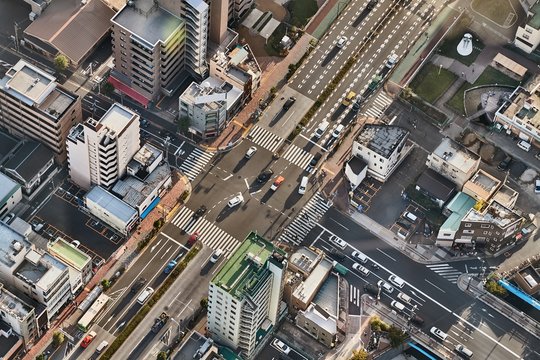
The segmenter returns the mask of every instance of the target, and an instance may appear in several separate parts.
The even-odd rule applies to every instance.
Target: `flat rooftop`
[[[20,320],[24,320],[29,314],[33,309],[33,308],[28,305],[16,296],[3,287],[3,284],[0,283],[0,309],[4,312],[13,316]]]
[[[197,106],[206,111],[210,111],[217,110],[225,104],[226,104],[227,94],[223,89],[213,86],[208,82],[206,81],[200,84],[192,82],[180,97],[183,102]]]
[[[33,245],[21,234],[15,231],[4,222],[0,221],[0,261],[8,267],[11,267],[15,265],[15,261],[14,260],[16,256],[23,256],[19,253],[28,251]]]
[[[335,318],[338,318],[339,312],[338,285],[338,277],[334,274],[330,274],[326,280],[325,280],[312,302],[316,304],[329,314]]]
[[[75,268],[80,271],[88,264],[91,260],[90,256],[73,246],[61,238],[57,238],[55,242],[48,244],[48,250],[51,254],[56,255],[69,265]]]
[[[103,116],[99,121],[99,124],[109,129],[114,131],[119,135],[129,125],[134,118],[139,116],[136,113],[121,105],[117,103],[114,103]]]
[[[49,289],[67,268],[67,266],[47,253],[41,254],[34,250],[30,250],[26,255],[24,260],[14,273],[18,277],[22,279],[26,282],[34,285],[44,290],[45,291]]]
[[[384,158],[388,159],[398,146],[409,133],[407,130],[397,126],[366,124],[356,139],[356,141]]]
[[[106,190],[99,186],[95,186],[85,195],[85,199],[94,203],[107,210],[111,214],[118,218],[125,223],[129,222],[134,216],[137,216],[137,211],[132,207],[128,204],[115,196]]]
[[[282,256],[286,255],[283,251],[275,247],[269,242],[255,233],[250,233],[247,237],[213,278],[212,282],[237,298],[242,298],[245,292],[247,292],[257,285],[257,277],[266,270],[266,262],[272,255],[274,251]]]
[[[486,207],[483,212],[476,211],[474,208],[467,213],[463,219],[463,221],[474,222],[486,222],[491,223],[503,229],[521,219],[522,218],[518,214],[495,201],[492,201],[491,204]]]
[[[131,6],[127,4],[111,19],[112,22],[124,28],[152,47],[156,46],[160,41],[165,42],[179,27],[183,26],[183,21],[171,13],[157,5],[151,0],[136,0]]]
[[[530,92],[522,87],[518,87],[511,96],[510,100],[501,106],[497,112],[510,119],[518,120],[525,125],[533,127],[538,131],[540,131],[540,116],[539,112],[540,106],[540,96],[538,88],[533,88]]]
[[[529,14],[530,13],[534,14],[528,18],[527,25],[528,25],[538,30],[540,30],[540,3],[536,2],[529,10]]]
[[[314,251],[306,247],[299,247],[297,251],[292,254],[289,259],[289,265],[293,265],[299,269],[307,273],[311,273],[314,268],[318,263],[321,257],[321,256]]]
[[[40,104],[50,93],[56,85],[56,78],[48,73],[35,66],[30,64],[23,60],[19,60],[14,66],[7,71],[1,83],[2,88],[26,103],[27,105],[32,106],[37,103]]]
[[[0,172],[0,205],[2,205],[6,203],[9,199],[21,186],[21,185],[16,182],[9,177],[4,174]]]
[[[501,184],[501,180],[500,180],[486,172],[480,169],[479,169],[468,182],[476,185],[482,189],[490,194],[494,192]]]
[[[433,152],[433,154],[443,159],[447,162],[455,167],[460,169],[465,172],[468,172],[468,170],[475,167],[480,157],[456,142],[449,138],[443,138],[440,144]]]
[[[299,285],[293,292],[293,296],[299,299],[305,303],[310,301],[315,295],[315,293],[322,285],[322,284],[327,278],[333,267],[331,262],[325,259],[323,259],[313,270],[306,280]]]
[[[147,177],[144,182],[132,176],[126,176],[123,180],[118,180],[111,190],[115,194],[116,194],[122,198],[122,200],[133,207],[137,207],[143,203],[152,192],[163,184],[165,180],[171,176],[171,170],[167,164],[160,165],[151,173]]]

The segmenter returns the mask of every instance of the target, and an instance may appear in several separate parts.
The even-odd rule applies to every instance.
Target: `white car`
[[[246,153],[245,156],[246,159],[249,159],[256,153],[257,149],[255,146],[251,146]]]
[[[339,137],[341,133],[344,128],[344,125],[340,124],[339,124],[332,133],[332,135],[334,138],[338,138]]]
[[[364,264],[368,261],[368,257],[366,255],[359,251],[354,251],[351,256],[356,259],[360,261],[360,262]]]
[[[72,246],[76,248],[78,248],[80,245],[80,241],[77,240],[73,240],[71,243]]]
[[[361,265],[357,263],[354,263],[352,266],[352,268],[360,273],[365,276],[369,276],[370,272],[368,269]]]
[[[391,308],[392,307],[401,312],[403,312],[405,309],[405,305],[395,300],[393,300],[391,304]]]
[[[455,351],[464,356],[468,358],[472,358],[473,354],[473,352],[469,349],[464,346],[465,345],[460,344],[456,346],[455,347]]]
[[[273,344],[276,348],[285,354],[289,354],[290,350],[291,350],[289,346],[288,346],[280,340],[278,339],[274,339]]]
[[[518,147],[527,152],[530,151],[531,147],[531,144],[528,142],[524,140],[520,140],[517,144]]]
[[[406,294],[402,292],[400,292],[397,297],[402,301],[407,304],[411,304],[412,302],[412,298]]]
[[[383,289],[388,293],[392,293],[394,290],[394,289],[390,284],[383,280],[379,280],[377,284],[377,286]]]
[[[535,190],[534,188],[535,193],[538,193],[536,194],[540,193],[540,179],[536,179],[535,182]]]
[[[238,193],[238,194],[229,200],[228,204],[229,208],[232,208],[240,204],[244,201],[244,199],[241,193]]]
[[[397,287],[399,288],[403,288],[405,284],[405,281],[397,276],[395,275],[391,275],[388,279],[389,281]]]
[[[330,243],[331,242],[342,250],[346,248],[348,244],[347,243],[347,242],[335,235],[332,235],[329,239]]]
[[[430,333],[439,339],[443,341],[448,337],[448,334],[447,334],[441,330],[436,327],[433,327],[430,329]]]
[[[338,39],[337,43],[337,47],[339,48],[343,48],[343,47],[346,43],[348,39],[344,36],[340,36]]]

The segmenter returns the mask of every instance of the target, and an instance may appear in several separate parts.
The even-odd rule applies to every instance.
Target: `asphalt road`
[[[475,359],[507,359],[524,357],[539,350],[538,340],[524,330],[482,303],[465,295],[456,285],[444,277],[445,271],[479,273],[483,263],[476,259],[439,264],[438,267],[416,263],[389,245],[376,238],[349,218],[332,209],[326,215],[320,222],[320,232],[311,232],[305,244],[314,244],[326,250],[334,246],[328,240],[333,233],[349,243],[344,252],[347,256],[347,260],[340,262],[350,270],[346,277],[350,285],[351,294],[349,300],[350,314],[359,314],[359,295],[364,293],[363,286],[368,282],[375,285],[379,279],[387,281],[390,274],[395,274],[405,280],[406,284],[402,291],[412,297],[413,303],[407,307],[409,313],[413,305],[417,305],[416,314],[426,320],[422,330],[427,333],[432,326],[436,326],[450,335],[444,344],[451,352],[455,345],[462,343],[475,352]],[[353,250],[360,250],[371,259],[366,266],[370,271],[369,277],[363,276],[352,269],[353,260],[351,254]],[[389,306],[392,300],[397,300],[398,288],[391,294],[381,291],[381,301]],[[379,265],[380,269],[375,271],[371,266],[372,261]],[[489,266],[496,265],[488,261]]]

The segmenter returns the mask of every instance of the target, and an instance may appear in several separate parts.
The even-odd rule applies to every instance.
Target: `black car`
[[[345,260],[346,257],[345,254],[333,248],[332,248],[327,252],[329,252],[329,256],[330,255],[335,259],[339,261],[341,261]]]
[[[498,164],[497,169],[504,171],[508,170],[509,167],[511,163],[512,159],[510,156],[507,156],[505,159]]]
[[[257,176],[257,180],[260,184],[261,183],[267,182],[274,173],[273,170],[269,169],[268,169],[259,174],[258,178]]]
[[[159,318],[156,318],[154,324],[151,329],[153,333],[158,333],[161,328],[166,324],[169,319],[169,316],[164,312],[162,312]]]
[[[204,215],[207,210],[206,206],[202,205],[201,206],[193,215],[193,218],[197,219],[198,218]]]
[[[364,285],[364,291],[368,293],[377,296],[379,292],[379,288],[378,287],[374,285],[369,283],[369,284]]]
[[[309,164],[310,167],[315,167],[320,159],[321,159],[322,155],[321,153],[317,153],[312,159]]]
[[[132,286],[131,291],[132,293],[136,293],[145,285],[147,280],[145,278],[141,277],[135,282],[136,283]]]
[[[284,110],[287,110],[295,103],[296,99],[296,98],[291,96],[291,97],[288,98],[284,104],[283,107]]]

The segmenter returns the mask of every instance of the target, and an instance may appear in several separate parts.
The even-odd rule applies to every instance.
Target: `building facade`
[[[26,303],[21,299],[6,289],[2,283],[0,283],[0,319],[10,326],[12,330],[23,338],[26,346],[33,343],[40,335],[39,327],[37,325],[37,321],[34,308]]]
[[[78,124],[71,130],[67,140],[69,174],[72,181],[83,189],[88,189],[95,184],[108,188],[126,173],[127,165],[140,148],[140,117],[133,111],[115,102],[99,121],[90,117],[84,124]]]
[[[209,24],[209,6],[204,0],[183,0],[181,8],[181,14],[182,18],[185,23],[186,34],[185,49],[185,64],[187,69],[193,74],[196,79],[201,80],[207,76],[208,72],[207,55]]]
[[[5,72],[0,80],[0,126],[4,127],[8,132],[21,138],[30,138],[41,142],[55,153],[56,160],[61,163],[66,160],[66,141],[70,128],[82,120],[82,114],[81,101],[79,96],[70,92],[57,83],[55,77],[33,65],[21,60],[17,64]]]
[[[0,173],[0,220],[13,209],[22,199],[22,192],[20,184],[17,183],[2,173]]]
[[[208,330],[212,337],[231,347],[240,351],[245,358],[253,359],[259,350],[256,343],[261,344],[261,339],[257,338],[258,331],[267,331],[278,322],[282,311],[285,307],[281,300],[283,291],[287,262],[284,257],[285,253],[254,233],[251,233],[223,266],[210,283],[208,301]]]
[[[525,52],[530,54],[537,48],[540,43],[540,1],[538,1],[528,9],[527,14],[527,19],[526,23],[522,26],[518,26],[515,37],[514,41],[514,45]]]
[[[469,180],[478,169],[480,164],[480,157],[461,145],[449,138],[444,138],[439,146],[430,154],[428,156],[426,163],[427,166],[450,180],[456,184],[461,188],[467,180]]]

